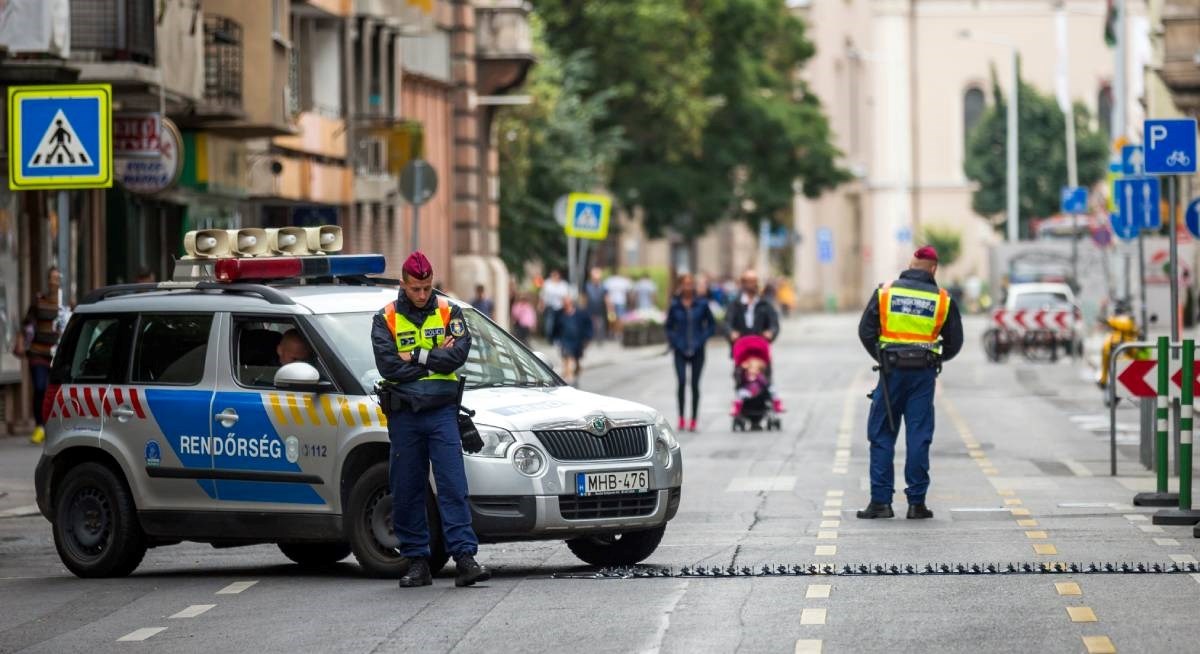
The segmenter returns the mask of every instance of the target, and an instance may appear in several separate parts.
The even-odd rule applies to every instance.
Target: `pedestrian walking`
[[[564,299],[571,291],[569,283],[563,278],[561,272],[553,269],[544,281],[539,296],[539,309],[542,316],[544,334],[548,339],[552,338],[555,329],[554,322],[562,309]]]
[[[779,334],[779,319],[774,307],[761,295],[758,276],[754,270],[747,270],[742,275],[740,281],[740,295],[730,304],[726,317],[729,336],[731,342],[745,335],[760,335],[772,342]]]
[[[537,326],[537,316],[535,308],[526,295],[522,293],[518,293],[512,302],[510,310],[513,324],[513,333],[522,343],[528,346],[530,337]]]
[[[585,284],[584,290],[587,304],[587,311],[592,320],[594,334],[597,339],[606,340],[608,336],[608,317],[610,309],[603,281],[603,272],[600,268],[596,267],[591,269],[588,280]]]
[[[33,390],[31,407],[35,422],[35,427],[30,439],[33,444],[41,444],[45,437],[43,406],[50,376],[51,364],[60,339],[71,313],[61,299],[61,273],[55,265],[47,269],[46,290],[37,296],[26,311],[13,353],[26,359]]]
[[[653,309],[656,307],[657,292],[657,284],[650,278],[648,274],[643,274],[634,285],[634,293],[636,297],[636,309],[640,310]]]
[[[490,318],[494,318],[494,303],[491,299],[487,297],[485,285],[477,284],[475,288],[475,296],[472,302],[472,306],[479,311]]]
[[[665,327],[668,343],[673,353],[677,382],[678,425],[680,430],[685,429],[685,399],[688,368],[691,372],[691,417],[686,426],[691,431],[696,431],[698,408],[700,396],[700,379],[705,360],[705,345],[715,332],[715,320],[705,298],[697,294],[695,281],[691,274],[684,273],[678,280],[677,291],[668,309]]]
[[[925,506],[929,483],[929,452],[934,430],[934,390],[942,364],[956,357],[963,344],[963,330],[959,310],[947,291],[939,288],[935,280],[939,256],[933,247],[925,246],[916,251],[908,269],[894,282],[881,286],[869,300],[859,324],[859,338],[865,349],[879,365],[880,379],[874,391],[867,424],[870,452],[871,499],[866,509],[856,513],[859,519],[890,518],[894,516],[891,504],[894,492],[894,458],[899,426],[903,421],[906,436],[905,491],[908,503],[907,519],[933,518],[933,512]]]
[[[375,314],[371,335],[377,369],[383,379],[378,389],[381,407],[385,411],[391,448],[389,474],[392,499],[392,521],[402,555],[410,560],[410,568],[398,581],[401,588],[431,585],[432,575],[428,560],[431,555],[429,529],[426,517],[426,487],[431,466],[435,480],[446,549],[457,564],[456,586],[467,586],[490,578],[490,572],[474,560],[479,546],[467,500],[468,491],[462,450],[478,450],[482,443],[464,443],[458,427],[459,403],[462,389],[456,371],[465,363],[472,343],[461,309],[450,304],[446,297],[432,289],[433,266],[419,250],[410,255],[402,267],[402,287],[396,300]]]
[[[581,371],[581,361],[585,350],[593,336],[591,317],[587,312],[579,310],[572,295],[568,294],[564,299],[563,308],[555,322],[555,330],[552,340],[559,345],[563,368],[563,378],[570,385],[577,385]]]

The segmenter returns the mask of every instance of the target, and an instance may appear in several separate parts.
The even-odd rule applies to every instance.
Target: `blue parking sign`
[[[1063,187],[1061,194],[1061,212],[1065,214],[1081,214],[1086,213],[1087,209],[1088,196],[1086,188],[1082,187]]]
[[[1142,177],[1117,180],[1115,187],[1117,197],[1118,213],[1122,222],[1128,224],[1134,229],[1158,229],[1161,225],[1161,199],[1158,179],[1153,177]]]
[[[1145,173],[1157,175],[1191,174],[1197,172],[1197,123],[1195,119],[1149,119],[1144,122],[1143,140]]]

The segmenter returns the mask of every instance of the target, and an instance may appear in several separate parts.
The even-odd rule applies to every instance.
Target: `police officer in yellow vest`
[[[390,481],[393,501],[393,524],[402,554],[412,562],[399,584],[402,588],[431,585],[429,526],[426,517],[426,486],[431,463],[437,487],[437,498],[446,549],[455,561],[457,569],[456,586],[467,586],[490,578],[490,572],[474,560],[479,541],[472,528],[458,420],[459,406],[459,380],[456,372],[465,362],[472,343],[461,310],[432,289],[433,266],[421,252],[413,252],[402,267],[403,286],[396,300],[375,314],[371,336],[377,368],[383,378],[379,392],[388,415],[388,428],[391,445]]]
[[[860,321],[859,337],[865,349],[880,364],[880,382],[873,394],[867,425],[870,449],[871,500],[867,508],[856,513],[860,519],[889,518],[894,516],[891,504],[894,491],[894,455],[900,421],[904,424],[907,450],[905,472],[908,519],[933,518],[933,512],[926,507],[926,495],[929,484],[929,452],[934,430],[934,392],[941,364],[957,355],[964,343],[960,312],[945,290],[939,288],[935,280],[939,256],[933,247],[925,246],[915,252],[909,268],[894,282],[880,287],[870,299]]]

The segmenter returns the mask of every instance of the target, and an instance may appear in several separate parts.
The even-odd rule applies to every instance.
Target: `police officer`
[[[479,544],[472,527],[458,421],[459,405],[459,381],[456,372],[466,361],[471,340],[461,310],[432,288],[433,269],[427,258],[420,251],[412,253],[402,267],[402,288],[397,298],[374,316],[371,336],[377,368],[384,380],[379,387],[381,402],[387,412],[391,452],[390,481],[393,500],[393,527],[401,545],[401,553],[412,562],[408,571],[399,581],[400,588],[432,585],[432,577],[428,559],[431,555],[425,496],[428,472],[432,463],[446,547],[457,565],[456,586],[467,586],[490,578],[490,572],[474,560]]]
[[[907,449],[905,472],[908,519],[925,519],[934,517],[925,502],[929,482],[929,450],[934,430],[934,391],[942,363],[955,357],[962,347],[963,335],[960,313],[946,291],[939,288],[935,280],[939,256],[933,247],[925,246],[916,251],[908,269],[894,282],[880,287],[870,299],[860,321],[859,336],[864,348],[879,363],[881,376],[873,395],[867,424],[870,450],[871,500],[866,509],[856,513],[859,519],[894,518],[891,502],[894,491],[894,456],[899,424],[902,418],[905,428]]]

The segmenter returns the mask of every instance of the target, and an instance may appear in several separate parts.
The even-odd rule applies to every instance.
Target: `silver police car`
[[[54,361],[45,406],[47,438],[36,472],[37,502],[52,526],[57,551],[66,567],[83,578],[128,575],[138,566],[148,548],[195,540],[221,547],[275,542],[285,556],[302,565],[326,565],[354,554],[364,571],[373,576],[399,576],[407,567],[391,527],[386,418],[371,392],[377,377],[369,334],[373,314],[396,296],[397,288],[363,274],[383,270],[378,254],[217,260],[213,280],[108,287],[89,294],[74,312]],[[571,389],[536,355],[482,314],[462,304],[472,337],[464,405],[472,409],[486,447],[465,457],[474,526],[482,542],[560,539],[582,560],[596,566],[636,564],[653,554],[681,501],[682,458],[674,433],[660,414],[645,405]],[[446,562],[431,484],[428,507],[436,571]]]

